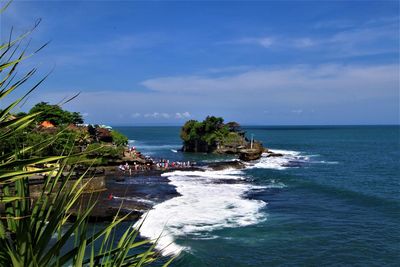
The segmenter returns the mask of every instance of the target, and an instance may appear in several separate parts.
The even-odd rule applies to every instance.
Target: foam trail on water
[[[215,171],[207,170],[205,171],[178,171],[162,174],[170,179],[170,184],[174,185],[181,196],[176,197],[154,206],[152,210],[142,217],[137,224],[138,225],[145,219],[140,231],[141,235],[151,239],[156,239],[161,235],[156,247],[161,250],[164,255],[179,253],[184,248],[174,243],[175,238],[182,238],[188,236],[205,237],[211,231],[227,227],[237,227],[255,224],[266,218],[260,211],[267,203],[259,200],[252,200],[242,197],[245,193],[251,190],[253,186],[242,182],[244,173],[237,170],[229,170]],[[231,180],[228,184],[225,180]]]

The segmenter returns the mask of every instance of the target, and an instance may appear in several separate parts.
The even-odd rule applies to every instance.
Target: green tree
[[[184,143],[184,151],[205,152],[210,152],[214,150],[218,145],[223,144],[228,140],[233,140],[232,137],[234,135],[239,137],[235,130],[240,127],[237,123],[233,124],[225,125],[223,118],[219,117],[212,116],[208,116],[201,122],[194,120],[190,120],[185,123],[181,129],[180,136]],[[232,126],[236,126],[233,129]]]
[[[57,126],[60,125],[73,123],[74,124],[78,124],[83,123],[83,120],[81,114],[77,112],[71,112],[63,110],[60,106],[56,105],[52,105],[47,102],[39,102],[35,106],[31,108],[29,114],[40,113],[36,118],[37,122],[49,121]]]
[[[70,112],[70,117],[71,123],[76,124],[83,124],[84,122],[84,121],[81,114],[78,112],[72,112],[71,114]]]

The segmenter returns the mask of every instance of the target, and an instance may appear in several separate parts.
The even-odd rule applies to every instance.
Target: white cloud
[[[156,112],[148,113],[144,114],[144,117],[146,118],[161,119],[159,118],[165,119],[169,119],[173,118],[180,119],[185,119],[190,117],[191,116],[189,112],[185,111],[187,112],[176,112],[174,117],[173,114],[172,114],[164,112]],[[137,112],[136,114],[138,114]]]
[[[300,48],[305,48],[310,47],[316,45],[316,41],[311,39],[312,38],[300,38],[298,39],[294,39],[293,42],[294,46]]]
[[[166,113],[152,112],[154,113],[148,113],[144,114],[145,119],[146,118],[150,118],[159,119],[161,118],[168,119],[172,116],[170,114]]]
[[[136,113],[131,114],[132,119],[133,118],[136,118],[141,117],[141,113],[136,112]]]
[[[264,47],[266,48],[271,47],[274,43],[274,39],[266,37],[267,38],[262,38],[258,40],[259,44]]]
[[[179,112],[175,113],[175,118],[179,119],[183,119],[191,117],[190,113],[188,112],[184,112],[182,113]]]
[[[144,114],[144,117],[147,118],[151,117],[154,118],[159,118],[160,114],[158,112],[154,112],[152,113],[148,113]]]
[[[392,122],[398,114],[399,82],[399,66],[394,64],[382,65],[348,65],[331,64],[314,66],[306,65],[296,65],[272,68],[255,68],[237,73],[221,74],[177,76],[161,77],[147,80],[142,82],[143,86],[151,90],[150,92],[138,91],[120,91],[111,89],[106,91],[83,91],[80,96],[73,101],[68,103],[66,108],[73,111],[89,112],[91,122],[114,123],[132,123],[128,118],[132,118],[131,99],[135,99],[135,111],[141,114],[137,121],[165,120],[172,123],[187,118],[201,119],[208,115],[222,115],[228,120],[257,120],[262,118],[263,111],[267,111],[275,117],[277,121],[283,120],[282,116],[294,116],[302,110],[315,110],[314,114],[324,119],[329,115],[337,114],[346,110],[350,112],[356,109],[361,110],[357,116],[363,116],[370,111],[370,104],[375,106],[375,117],[383,119],[390,117]],[[69,92],[53,93],[42,94],[30,99],[30,103],[35,103],[44,99],[51,102],[57,102]],[[116,118],[115,114],[125,114],[121,119]],[[154,111],[154,107],[163,112]],[[109,108],[104,110],[104,104]],[[197,114],[193,118],[192,112]],[[179,113],[175,110],[184,110]]]
[[[303,111],[302,109],[294,109],[296,110],[292,110],[291,112],[296,114],[300,114],[304,112]]]
[[[274,45],[275,45],[275,38],[264,36],[262,37],[247,37],[236,40],[224,42],[220,42],[220,44],[242,44],[259,45],[265,48],[268,48]]]
[[[377,20],[372,20],[362,23],[348,22],[350,21],[337,22],[339,27],[334,27],[335,31],[321,34],[318,29],[335,25],[336,21],[328,21],[315,24],[316,32],[308,31],[309,36],[298,36],[278,34],[271,34],[267,36],[253,36],[241,38],[234,40],[223,42],[220,44],[243,45],[254,45],[276,51],[291,51],[295,49],[303,51],[309,51],[313,53],[321,52],[324,58],[349,57],[387,53],[398,53],[399,35],[398,18],[384,18]]]
[[[256,69],[232,75],[222,75],[218,77],[202,76],[178,76],[164,77],[147,80],[141,83],[147,88],[157,92],[175,95],[180,94],[195,96],[212,96],[216,98],[222,96],[226,99],[233,99],[238,102],[243,101],[253,95],[252,101],[267,101],[271,98],[275,101],[297,103],[322,102],[339,102],[349,98],[357,98],[362,99],[390,95],[396,92],[399,80],[398,75],[398,65],[367,66],[330,64],[317,66],[300,65],[283,68],[276,68]],[[219,105],[226,105],[225,101]]]

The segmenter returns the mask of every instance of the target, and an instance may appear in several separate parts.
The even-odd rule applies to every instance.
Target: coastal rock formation
[[[239,159],[240,159],[244,161],[249,161],[256,160],[260,158],[262,154],[263,153],[256,149],[241,149],[239,155]]]
[[[242,162],[238,160],[233,160],[235,161],[227,161],[211,163],[208,166],[210,169],[218,171],[218,170],[233,169],[241,169],[245,168],[246,165]]]
[[[183,141],[182,151],[187,152],[196,152],[239,155],[240,159],[245,160],[245,161],[259,159],[264,150],[264,148],[260,142],[256,142],[250,141],[246,138],[245,133],[237,122],[230,122],[225,124],[223,119],[219,117],[209,116],[202,122],[194,120],[187,121],[181,130],[181,137]]]
[[[270,152],[272,153],[268,153],[267,156],[268,157],[281,157],[284,155],[280,153],[276,153]]]

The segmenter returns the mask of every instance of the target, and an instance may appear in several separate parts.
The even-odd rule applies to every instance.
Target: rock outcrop
[[[239,158],[246,161],[259,159],[264,150],[263,145],[259,142],[251,142],[246,138],[245,133],[236,122],[231,122],[224,124],[223,119],[219,117],[208,116],[205,120],[201,122],[193,120],[187,121],[181,130],[181,137],[183,141],[182,151],[187,152],[195,152],[239,155]]]
[[[260,158],[262,154],[263,153],[256,149],[242,149],[239,154],[239,159],[243,160],[244,161],[249,161],[256,160]]]
[[[229,161],[217,162],[208,164],[208,167],[212,169],[212,170],[216,170],[233,169],[243,169],[246,165],[242,162],[238,160],[233,160],[235,161]]]

